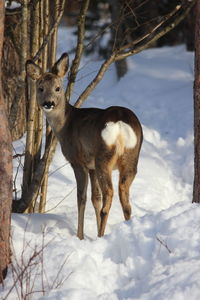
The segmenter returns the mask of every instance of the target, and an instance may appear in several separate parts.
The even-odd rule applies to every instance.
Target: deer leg
[[[107,221],[110,208],[112,203],[113,191],[111,176],[111,170],[109,170],[108,165],[109,164],[104,164],[100,163],[99,166],[96,163],[96,169],[99,183],[101,188],[102,194],[103,206],[101,210],[100,216],[101,216],[100,228],[98,234],[99,237],[103,236],[104,234]]]
[[[112,202],[113,194],[113,189],[112,184],[111,177],[112,176],[107,174],[101,181],[101,185],[103,197],[103,206],[101,210],[101,218],[100,229],[98,235],[100,237],[104,235],[105,229],[106,226],[109,213]]]
[[[99,232],[100,228],[101,216],[100,218],[101,204],[101,191],[98,180],[95,170],[90,170],[89,172],[91,184],[91,190],[92,196],[91,194],[91,199],[95,210],[97,223],[97,232]]]
[[[76,166],[72,165],[75,175],[77,183],[77,192],[78,212],[78,224],[77,237],[78,235],[79,239],[83,239],[84,237],[84,216],[85,208],[87,197],[88,176],[88,173],[87,169],[86,169],[81,166]]]
[[[125,220],[129,220],[131,216],[131,206],[129,200],[129,190],[130,186],[134,179],[137,171],[136,168],[130,168],[130,166],[126,166],[125,168],[119,169],[120,173],[119,178],[119,194],[120,202],[122,207]]]

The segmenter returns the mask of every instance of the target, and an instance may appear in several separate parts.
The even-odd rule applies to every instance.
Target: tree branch
[[[168,14],[162,17],[158,17],[156,18],[157,22],[159,19],[159,23],[155,25],[154,26],[151,30],[151,31],[146,33],[138,38],[123,46],[119,48],[117,52],[120,53],[122,52],[123,54],[123,50],[125,50],[134,46],[140,42],[141,42],[147,38],[158,30],[164,24],[171,18],[181,9],[181,5],[177,6],[176,5],[175,9]],[[141,27],[143,26],[143,24],[137,27],[136,30]],[[155,19],[148,23],[150,24],[155,21]],[[144,25],[146,25],[145,23]]]
[[[56,28],[59,24],[61,20],[64,10],[65,0],[62,0],[62,1],[59,14],[55,22],[52,27],[49,31],[47,35],[45,36],[42,44],[39,49],[35,55],[32,59],[35,63],[41,54],[43,50],[49,41]]]
[[[85,21],[86,15],[90,1],[91,0],[84,0],[82,3],[80,11],[79,19],[78,24],[78,38],[75,56],[74,60],[73,60],[69,75],[69,82],[66,89],[65,96],[68,103],[70,101],[70,97],[72,93],[74,87],[75,81],[80,63],[80,62],[84,47],[83,40],[84,42],[85,28]]]
[[[102,65],[100,69],[95,77],[89,84],[79,97],[75,104],[76,107],[80,107],[86,99],[91,93],[102,79],[109,66],[114,62],[135,54],[138,53],[146,48],[151,44],[157,40],[171,30],[181,22],[189,12],[192,7],[195,4],[196,0],[184,0],[182,4],[178,6],[171,12],[162,18],[162,21],[154,26],[150,32],[142,36],[130,43],[114,51],[111,55]],[[127,50],[125,49],[130,48]]]
[[[114,51],[111,56],[103,63],[99,71],[96,76],[87,87],[84,91],[79,97],[75,104],[75,107],[80,107],[86,99],[91,93],[95,88],[97,85],[102,79],[105,73],[109,67],[115,60],[116,53]]]
[[[33,178],[29,187],[24,194],[24,197],[19,200],[13,200],[13,202],[12,211],[16,213],[22,213],[28,208],[30,204],[36,200],[38,195],[41,184],[41,182],[48,166],[48,162],[51,161],[52,157],[54,153],[55,147],[57,143],[57,141],[56,137],[52,134],[49,138],[48,145],[44,154],[34,174]]]
[[[148,33],[129,44],[122,47],[117,51],[116,57],[116,61],[122,59],[140,52],[149,46],[154,42],[167,33],[180,23],[186,16],[195,3],[197,1],[195,0],[191,0],[193,1],[186,0],[188,1],[184,1],[187,5],[182,6],[182,5],[178,6],[171,12],[167,15],[162,18],[165,18]],[[128,48],[130,48],[130,49],[126,51],[122,51]]]

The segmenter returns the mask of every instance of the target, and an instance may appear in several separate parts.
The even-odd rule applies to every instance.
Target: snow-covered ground
[[[11,290],[15,279],[19,294],[30,292],[30,299],[73,300],[126,300],[130,299],[153,300],[180,300],[189,299],[196,300],[200,298],[200,207],[192,203],[193,163],[193,54],[186,51],[184,46],[149,49],[128,59],[129,72],[117,83],[115,67],[111,67],[103,80],[85,103],[84,107],[105,107],[113,105],[125,106],[135,111],[143,126],[144,139],[136,178],[130,190],[130,200],[132,204],[133,217],[129,222],[124,221],[117,194],[118,172],[113,172],[113,183],[116,191],[109,217],[105,237],[96,238],[96,224],[94,212],[90,199],[88,199],[85,215],[85,240],[80,241],[76,236],[77,222],[76,187],[73,171],[62,155],[59,146],[50,169],[46,214],[21,215],[16,213],[12,217],[12,236],[14,264],[22,267],[30,259],[30,278],[20,288],[16,273],[17,267],[9,270],[8,276],[0,290],[0,297],[4,298],[9,293],[7,299],[12,300],[20,299],[15,288]],[[83,62],[74,93],[73,102],[92,78],[102,62],[86,58]],[[59,54],[74,43],[74,37],[65,41],[66,34],[61,30],[60,35]],[[18,153],[23,146],[23,141],[14,143]],[[90,188],[87,196],[90,198]]]

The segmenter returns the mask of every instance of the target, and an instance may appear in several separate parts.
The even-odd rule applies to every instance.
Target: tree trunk
[[[116,26],[112,27],[112,44],[116,45],[113,47],[119,49],[122,46],[124,42],[124,29],[123,31],[124,23],[124,17],[120,15],[123,13],[121,12],[122,8],[122,3],[118,0],[117,1],[109,0],[109,1],[111,8],[111,17],[112,21],[115,25]],[[124,60],[116,61],[115,64],[117,75],[118,79],[119,79],[124,76],[127,72],[128,71],[128,67],[126,59],[122,59]]]
[[[194,51],[194,47],[195,47],[194,43],[195,39],[195,28],[196,10],[196,6],[194,6],[191,10],[191,11],[186,18],[185,23],[184,21],[185,27],[185,28],[184,32],[186,37],[186,42],[188,52],[189,51]]]
[[[196,6],[196,14],[195,35],[195,71],[194,92],[194,176],[193,197],[193,202],[195,202],[200,203],[200,0],[198,0]]]
[[[26,129],[26,107],[25,86],[24,82],[26,77],[21,78],[21,71],[22,48],[27,45],[28,41],[26,37],[26,43],[24,43],[23,31],[23,27],[22,10],[14,9],[6,13],[5,19],[4,42],[3,46],[2,63],[2,79],[4,83],[3,88],[3,95],[7,107],[10,130],[11,130],[12,140],[16,140],[22,137]]]
[[[42,192],[41,203],[39,207],[42,211],[44,211],[46,188],[48,168],[54,152],[56,144],[56,139],[52,138],[52,134],[49,135],[49,130],[47,130],[47,134],[46,145],[43,156],[41,158],[42,135],[43,129],[43,122],[42,112],[38,107],[35,94],[36,90],[35,83],[28,78],[28,112],[27,127],[26,144],[23,175],[22,195],[20,200],[13,201],[13,212],[29,212],[29,213],[38,211],[38,203],[37,198]],[[29,19],[27,23],[31,27],[28,27],[28,31],[30,39],[30,56],[34,62],[38,62],[45,72],[47,67],[51,68],[56,54],[56,43],[57,31],[64,9],[65,0],[60,0],[52,1],[48,0],[42,1],[31,1],[31,7],[28,0],[23,0],[23,10],[27,6]],[[41,191],[41,184],[44,183],[44,184]]]
[[[5,105],[3,98],[1,82],[1,66],[0,68],[0,282],[2,282],[6,275],[7,271],[7,267],[10,261],[9,235],[10,231],[10,217],[12,194],[12,160],[11,143],[11,139]],[[0,1],[0,61],[1,63],[2,52],[2,48],[4,28],[4,1]]]

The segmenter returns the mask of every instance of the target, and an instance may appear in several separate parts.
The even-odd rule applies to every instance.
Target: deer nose
[[[48,109],[51,110],[55,108],[55,102],[53,101],[45,101],[42,105],[42,107],[46,109],[47,111]]]

